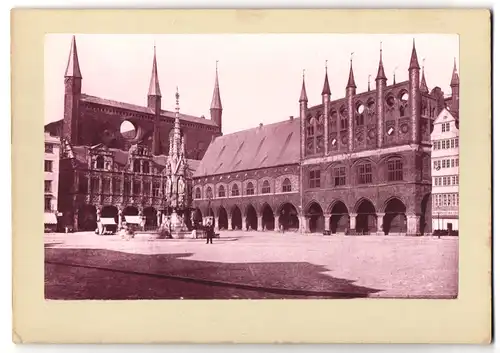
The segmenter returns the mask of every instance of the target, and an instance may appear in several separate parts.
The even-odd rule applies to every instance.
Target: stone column
[[[377,218],[377,227],[376,234],[379,235],[384,235],[383,224],[383,218],[385,215],[385,213],[378,213],[376,214]]]
[[[73,215],[73,231],[77,231],[78,229],[78,212],[74,212]]]
[[[244,216],[242,218],[242,229],[243,231],[247,231],[247,218],[248,217]]]
[[[350,230],[355,230],[356,228],[356,220],[357,214],[355,213],[351,213],[353,214],[349,214],[350,220]]]
[[[226,219],[228,220],[228,224],[227,228],[228,230],[232,230],[233,228],[232,221],[232,217],[230,216]]]
[[[157,211],[156,218],[157,216],[157,226],[161,226],[162,222],[162,215],[161,211]]]
[[[325,231],[329,231],[331,230],[330,227],[330,220],[331,214],[325,213],[324,214],[324,229]]]
[[[408,213],[406,214],[407,222],[407,235],[416,236],[414,235],[419,235],[419,231],[420,215],[419,215],[412,213]]]
[[[121,228],[122,225],[123,211],[120,207],[118,210],[118,228]]]
[[[217,231],[221,230],[220,229],[219,224],[219,219],[218,217],[214,217],[214,226]]]
[[[263,231],[262,215],[258,215],[257,218],[257,231]]]
[[[308,233],[310,232],[309,221],[309,217],[305,216],[303,216],[302,218],[301,216],[303,223],[303,225],[304,233]]]
[[[275,222],[274,223],[274,230],[278,232],[279,231],[280,231],[279,215],[275,215],[274,218]]]

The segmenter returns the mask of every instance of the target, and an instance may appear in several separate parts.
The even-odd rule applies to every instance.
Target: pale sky
[[[382,41],[383,59],[388,84],[392,84],[392,76],[395,69],[397,82],[407,80],[413,37],[415,41],[419,62],[422,69],[425,57],[425,73],[429,90],[438,85],[445,93],[451,93],[449,85],[455,56],[459,67],[459,35],[439,34],[379,35],[373,34],[251,34],[181,35],[114,35],[76,34],[77,46],[82,77],[82,92],[94,96],[145,106],[151,73],[154,43],[156,45],[158,69],[162,98],[162,109],[174,110],[176,85],[180,88],[180,111],[190,115],[210,117],[209,111],[215,79],[215,61],[219,61],[219,79],[223,111],[222,120],[224,134],[287,119],[290,115],[299,116],[299,98],[302,80],[302,70],[305,69],[306,87],[310,106],[320,104],[325,68],[325,60],[328,60],[328,71],[333,100],[344,96],[347,81],[350,55],[353,51],[353,69],[358,92],[366,91],[370,74],[372,91],[378,67],[380,42]],[[45,45],[45,88],[46,92],[45,121],[50,122],[63,118],[64,78],[72,34],[47,34]]]

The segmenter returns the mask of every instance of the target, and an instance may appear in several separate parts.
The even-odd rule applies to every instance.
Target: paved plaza
[[[222,231],[220,239],[214,239],[213,245],[206,245],[204,239],[162,240],[133,239],[128,241],[116,236],[99,236],[92,233],[45,234],[45,283],[46,299],[218,299],[239,298],[243,299],[276,298],[357,298],[361,297],[396,298],[408,297],[451,298],[458,294],[458,238],[451,237],[359,236],[339,236],[305,235],[290,233]]]

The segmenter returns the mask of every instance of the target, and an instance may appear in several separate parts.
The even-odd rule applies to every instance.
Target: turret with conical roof
[[[323,120],[323,130],[324,132],[323,137],[324,155],[327,156],[329,147],[328,145],[329,127],[328,123],[331,91],[328,78],[328,74],[327,59],[325,62],[325,76],[323,88],[322,92],[323,114],[324,119]]]
[[[64,77],[65,90],[64,103],[64,113],[62,137],[69,143],[74,145],[78,144],[79,136],[78,128],[79,112],[79,102],[81,93],[82,79],[82,75],[80,69],[76,41],[75,35],[73,36],[71,41],[69,57]]]
[[[222,128],[222,113],[223,109],[221,101],[219,84],[218,71],[218,61],[216,61],[216,69],[215,82],[212,99],[211,103],[210,110],[211,119],[221,128]]]
[[[409,68],[409,107],[411,126],[411,143],[420,143],[421,137],[420,125],[421,113],[421,95],[419,82],[420,78],[420,67],[418,61],[415,44],[415,39],[413,39],[413,44]]]
[[[381,148],[383,143],[383,139],[384,133],[383,128],[385,112],[384,107],[384,91],[386,87],[387,83],[387,79],[385,75],[382,54],[382,42],[380,48],[380,53],[378,70],[376,78],[376,86],[377,94],[376,92],[377,106],[377,147]]]
[[[348,150],[352,151],[354,147],[353,145],[354,139],[354,109],[355,111],[354,103],[354,97],[356,94],[356,86],[354,78],[352,60],[352,55],[355,53],[351,53],[349,74],[348,81],[346,87],[347,112],[348,116]]]
[[[156,44],[154,47],[153,60],[152,71],[151,75],[149,88],[148,92],[147,101],[148,108],[152,109],[154,114],[153,140],[152,143],[152,151],[154,155],[158,155],[162,153],[161,148],[160,128],[161,102],[161,93],[159,80],[158,75],[157,61],[156,54]]]
[[[452,99],[450,109],[451,113],[456,117],[458,117],[459,113],[459,77],[456,65],[456,58],[454,58],[454,63],[451,81],[450,85],[452,92]]]
[[[420,92],[424,93],[428,93],[429,91],[426,81],[425,74],[425,58],[424,60],[424,64],[422,67],[422,78],[420,84]]]
[[[307,113],[308,103],[308,99],[306,91],[305,80],[305,70],[303,70],[302,77],[302,84],[300,96],[299,100],[300,110],[300,127],[301,155],[302,159],[305,155],[305,138]]]

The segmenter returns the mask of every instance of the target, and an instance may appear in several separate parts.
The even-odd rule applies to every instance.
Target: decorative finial
[[[303,79],[305,79],[305,69],[301,70],[303,71]]]
[[[354,52],[351,52],[350,57],[350,59],[351,65],[352,63]]]
[[[176,110],[178,113],[179,109],[179,99],[180,95],[178,91],[178,86],[176,86],[176,92],[175,96],[176,100]]]
[[[382,51],[382,41],[380,41],[380,51]]]
[[[328,65],[326,64],[328,64],[328,60],[325,60],[325,69],[327,70],[328,69]]]
[[[218,64],[219,60],[216,60],[216,71],[218,71]]]
[[[369,74],[368,77],[368,91],[370,91],[370,84],[371,74]]]
[[[426,68],[425,67],[425,62],[426,58],[425,57],[422,59],[423,61],[422,69]]]

